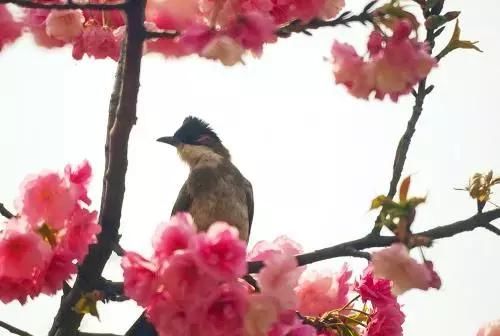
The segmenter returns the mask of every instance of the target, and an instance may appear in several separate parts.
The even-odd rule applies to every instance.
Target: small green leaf
[[[473,49],[482,52],[482,50],[475,45],[479,42],[477,41],[460,40],[461,30],[459,26],[459,20],[457,20],[453,34],[448,44],[436,57],[437,59],[441,59],[449,53],[454,50],[459,49]]]
[[[383,205],[387,200],[387,197],[384,195],[380,195],[378,196],[372,200],[370,210],[376,209]]]
[[[100,293],[97,291],[95,291],[90,293],[86,293],[82,295],[73,308],[76,313],[84,315],[85,314],[89,314],[96,317],[100,320],[99,314],[97,308],[97,303],[100,299]]]

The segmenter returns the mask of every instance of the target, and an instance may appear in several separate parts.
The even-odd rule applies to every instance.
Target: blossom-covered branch
[[[306,23],[302,23],[300,20],[296,20],[279,29],[276,33],[277,36],[287,38],[293,33],[303,33],[311,35],[307,30],[318,29],[324,27],[335,27],[341,25],[349,27],[350,23],[358,22],[364,25],[369,22],[372,22],[372,14],[370,11],[373,6],[377,3],[377,0],[370,2],[365,6],[360,14],[355,15],[348,11],[341,14],[336,18],[332,20],[328,20],[314,19]]]
[[[397,241],[397,236],[381,236],[370,234],[365,237],[308,253],[297,255],[298,265],[305,265],[320,261],[338,257],[351,256],[359,257],[352,251],[361,251],[365,249],[377,247],[386,247]],[[450,224],[441,226],[415,234],[415,236],[429,237],[430,241],[451,237],[457,234],[473,230],[482,227],[492,231],[490,222],[500,217],[500,209],[496,209],[486,212],[477,214],[467,219]],[[258,273],[263,266],[262,262],[258,261],[248,263],[248,269],[249,273]],[[495,233],[500,235],[497,228]]]
[[[103,10],[114,10],[125,9],[128,3],[127,2],[107,3],[92,3],[86,2],[84,3],[69,1],[65,3],[43,3],[34,1],[26,0],[0,0],[0,4],[5,4],[10,3],[24,8],[39,9],[59,10],[76,9]]]
[[[20,336],[32,336],[31,334],[27,332],[13,326],[5,322],[1,321],[0,322],[0,328],[2,328],[6,330],[12,334]]]
[[[78,328],[83,316],[72,309],[83,293],[94,289],[101,278],[102,271],[112,252],[112,244],[118,240],[118,233],[125,190],[125,179],[128,163],[127,159],[128,147],[128,142],[131,130],[136,121],[136,109],[141,63],[144,28],[144,18],[145,0],[132,1],[126,9],[127,27],[127,35],[123,68],[121,75],[117,75],[117,81],[121,81],[120,91],[115,118],[109,128],[109,152],[106,157],[107,167],[104,177],[103,195],[99,220],[102,227],[102,232],[98,238],[98,243],[91,249],[89,254],[81,266],[73,289],[64,299],[55,318],[49,336],[73,335]],[[109,112],[114,113],[111,107]]]

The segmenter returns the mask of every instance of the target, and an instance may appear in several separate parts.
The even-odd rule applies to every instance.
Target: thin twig
[[[165,31],[146,31],[146,39],[163,38],[174,38],[180,35],[180,33],[176,31],[169,31],[163,30]]]
[[[496,227],[490,223],[484,225],[484,228],[496,234],[496,235],[500,235],[500,229]]]
[[[104,195],[99,218],[102,230],[98,237],[98,243],[92,246],[87,256],[81,265],[73,289],[62,301],[48,336],[66,336],[75,334],[81,322],[83,315],[76,313],[72,308],[83,293],[91,291],[97,287],[101,278],[101,274],[112,252],[112,244],[118,240],[122,206],[125,192],[125,179],[128,163],[127,157],[129,136],[136,119],[136,110],[144,35],[144,20],[145,0],[135,0],[128,3],[125,11],[127,22],[127,33],[124,63],[123,76],[115,119],[113,125],[109,131],[109,152],[107,157],[108,163],[104,176],[106,181],[103,190]]]
[[[343,13],[333,20],[328,20],[314,19],[306,23],[302,23],[300,20],[296,20],[277,30],[276,35],[283,38],[290,37],[292,33],[304,33],[308,35],[312,35],[307,31],[324,27],[335,27],[341,25],[349,27],[350,23],[358,22],[364,25],[373,20],[372,14],[370,11],[377,1],[373,1],[366,5],[360,14],[354,15],[349,11]]]
[[[5,322],[1,321],[0,322],[0,327],[3,328],[13,334],[21,336],[32,336],[31,334],[27,332],[17,328]]]
[[[353,254],[353,250],[359,252],[368,248],[381,247],[386,247],[397,241],[397,237],[393,236],[383,236],[370,234],[362,238],[343,243],[330,247],[303,254],[296,256],[299,266],[305,265],[320,261],[334,258],[347,256],[364,257],[363,255],[359,255]],[[451,237],[457,234],[473,230],[482,227],[492,231],[490,222],[500,217],[500,209],[496,209],[475,215],[467,219],[435,228],[415,234],[416,235],[426,237],[435,240]],[[261,261],[248,262],[248,270],[249,274],[258,273],[263,266]],[[500,230],[496,229],[492,232],[499,234]]]
[[[24,8],[39,9],[61,10],[74,9],[80,9],[103,10],[124,10],[127,6],[129,2],[111,3],[81,3],[70,1],[66,3],[43,3],[27,0],[0,0],[0,4],[5,4],[10,3]]]
[[[3,203],[0,203],[0,215],[1,215],[6,218],[9,219],[13,218],[15,216],[7,209],[6,209]]]
[[[393,165],[393,172],[388,193],[387,196],[392,199],[396,195],[397,187],[401,177],[403,169],[405,164],[411,141],[416,129],[416,125],[423,110],[424,101],[426,96],[433,90],[434,86],[433,85],[426,87],[427,77],[419,82],[417,91],[412,91],[415,101],[412,114],[407,124],[406,129],[401,138],[398,144],[395,155]],[[434,46],[434,39],[435,37],[433,29],[427,29],[426,40],[429,46],[429,53],[431,53]],[[372,230],[371,234],[379,234],[382,227],[381,225],[377,225],[380,220],[380,213]],[[425,12],[424,15],[428,15]]]

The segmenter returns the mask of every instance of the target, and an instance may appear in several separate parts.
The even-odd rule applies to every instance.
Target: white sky
[[[333,84],[330,65],[325,61],[333,38],[361,43],[368,32],[358,24],[352,29],[338,29],[315,32],[314,37],[298,36],[267,47],[261,60],[247,60],[247,65],[228,68],[196,57],[170,61],[151,55],[144,57],[138,110],[138,122],[131,135],[127,189],[121,228],[123,247],[149,254],[151,236],[160,221],[168,218],[177,193],[187,174],[187,167],[180,162],[174,150],[154,141],[157,137],[173,133],[186,115],[193,114],[209,121],[232,152],[235,163],[253,183],[255,196],[255,215],[251,240],[272,239],[281,234],[286,234],[298,241],[309,251],[360,237],[371,229],[375,213],[366,213],[372,198],[387,191],[396,146],[410,116],[413,100],[405,97],[400,103],[359,101],[346,94],[344,88]],[[498,86],[500,51],[497,14],[500,6],[496,0],[469,1],[453,0],[451,10],[462,9],[461,22],[463,37],[478,40],[485,53],[462,51],[451,54],[430,77],[436,88],[426,102],[409,154],[404,173],[414,175],[411,194],[428,196],[428,202],[419,209],[414,229],[421,230],[467,218],[475,212],[475,205],[464,192],[454,191],[453,187],[462,187],[473,172],[491,169],[500,174]],[[11,208],[24,175],[46,169],[62,169],[67,162],[76,163],[88,157],[96,171],[90,192],[97,210],[100,194],[105,124],[115,68],[113,61],[73,61],[70,49],[49,51],[35,47],[28,37],[0,53],[0,149],[1,155],[0,200]],[[500,317],[498,267],[500,238],[487,231],[477,230],[435,244],[428,252],[443,280],[442,291],[412,291],[400,297],[407,317],[404,327],[405,335],[472,335],[483,322]],[[0,318],[38,336],[48,332],[60,298],[40,297],[22,307],[18,304],[0,305]],[[130,303],[100,305],[101,321],[85,317],[82,330],[124,333],[141,311]],[[348,260],[359,271],[365,264],[359,260],[339,259],[314,266],[336,268]],[[113,256],[105,273],[110,278],[120,280],[119,258]],[[451,27],[442,36],[445,41],[451,33]]]

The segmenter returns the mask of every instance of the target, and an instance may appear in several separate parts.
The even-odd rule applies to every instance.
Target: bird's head
[[[158,138],[157,141],[169,144],[176,148],[181,158],[191,166],[196,164],[201,158],[219,160],[224,158],[226,159],[230,159],[230,153],[223,145],[219,137],[209,125],[208,123],[196,117],[188,116],[184,120],[180,128],[175,132],[173,136],[169,136]]]

